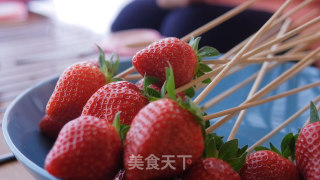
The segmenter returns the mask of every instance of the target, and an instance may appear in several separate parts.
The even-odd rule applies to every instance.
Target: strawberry
[[[130,125],[132,120],[139,110],[149,103],[146,97],[144,97],[140,90],[133,84],[129,82],[125,81],[119,81],[117,82],[113,82],[101,87],[98,91],[93,94],[83,108],[82,115],[88,115],[97,117],[106,121],[112,123],[116,113],[121,111],[120,120],[122,124]]]
[[[136,70],[143,76],[151,76],[159,78],[163,84],[166,78],[165,68],[170,66],[167,64],[170,63],[174,71],[175,82],[175,86],[179,87],[191,81],[194,77],[198,77],[211,70],[207,65],[201,63],[202,58],[205,57],[218,55],[219,53],[216,49],[209,47],[205,47],[198,50],[198,45],[200,38],[190,40],[190,45],[176,38],[172,37],[170,37],[157,41],[145,48],[136,53],[132,60],[132,63]],[[205,81],[208,82],[208,79]]]
[[[46,114],[51,118],[55,120],[60,122],[65,123],[80,116],[83,108],[87,101],[92,95],[95,92],[101,87],[112,80],[112,76],[115,72],[118,63],[113,64],[105,60],[103,52],[99,48],[100,52],[100,68],[91,62],[82,62],[74,64],[67,68],[60,77],[46,107]]]
[[[232,168],[229,164],[224,161],[220,159],[214,158],[205,158],[200,160],[190,168],[187,173],[183,179],[184,180],[193,180],[197,179],[206,180],[214,180],[212,179],[219,180],[226,180],[224,179],[233,180],[239,180],[241,179],[238,173],[234,170]]]
[[[318,113],[316,108],[313,103],[311,103],[310,120],[310,124],[309,124],[302,128],[302,129],[299,134],[296,144],[295,150],[296,156],[296,164],[300,172],[304,178],[305,179],[320,179],[320,127],[320,123]]]
[[[47,115],[45,115],[41,120],[39,126],[40,129],[43,134],[50,138],[55,139],[56,139],[60,131],[64,125],[64,123],[52,119]]]
[[[288,180],[292,180],[299,179],[299,174],[297,169],[293,163],[293,162],[279,155],[279,154],[269,150],[262,150],[253,153],[249,155],[246,159],[246,161],[242,168],[241,167],[240,174],[241,178],[245,180],[249,179],[247,180],[253,179],[251,180],[262,179],[271,180],[275,179]]]
[[[62,128],[57,139],[45,160],[45,169],[51,174],[59,178],[75,180],[88,180],[111,179],[114,177],[117,172],[120,162],[122,151],[122,145],[120,137],[115,127],[105,121],[95,117],[89,116],[82,116],[69,122]]]
[[[179,106],[178,102],[168,99],[162,99],[150,103],[139,111],[133,120],[125,141],[124,160],[124,164],[128,180],[137,179],[166,178],[173,177],[181,173],[184,169],[189,167],[192,164],[183,163],[183,158],[178,158],[179,155],[187,155],[190,161],[194,162],[200,158],[204,148],[204,141],[201,126],[198,124],[197,119],[191,112]],[[164,155],[171,155],[172,164],[175,170],[167,167],[162,170],[150,169],[151,170],[145,168],[141,170],[130,166],[133,156],[142,156],[143,158],[152,157],[152,155],[158,158],[165,158]],[[159,168],[165,164],[159,163]],[[185,168],[182,167],[185,164]]]

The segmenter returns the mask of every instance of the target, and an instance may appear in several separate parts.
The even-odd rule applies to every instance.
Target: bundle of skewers
[[[292,89],[282,93],[264,98],[269,93],[314,63],[320,56],[320,47],[315,46],[320,42],[319,23],[320,17],[314,17],[319,9],[310,12],[293,23],[290,17],[311,3],[311,0],[305,1],[285,13],[283,13],[293,0],[287,0],[257,32],[224,54],[219,56],[217,50],[210,47],[198,48],[199,36],[249,8],[257,0],[249,0],[182,38],[166,38],[152,44],[138,52],[133,58],[133,66],[114,76],[114,70],[119,64],[106,61],[103,53],[100,51],[100,69],[95,65],[86,62],[73,65],[62,74],[47,105],[46,115],[39,125],[44,134],[57,139],[45,162],[45,167],[48,172],[60,178],[73,179],[110,179],[118,172],[117,178],[138,179],[174,178],[191,179],[213,179],[221,177],[227,179],[264,179],[298,179],[302,177],[308,179],[320,179],[320,129],[318,111],[320,104],[316,107],[313,103],[320,102],[320,95],[312,100],[310,118],[298,135],[288,134],[283,140],[280,151],[271,144],[271,149],[260,146],[310,108],[309,102],[281,124],[250,147],[238,148],[238,141],[235,137],[249,108],[263,104],[319,86],[320,81]],[[215,88],[222,79],[253,64],[262,64],[259,70],[241,82],[237,82],[228,90],[209,100],[200,108],[198,106]],[[211,114],[204,114],[207,110],[252,81],[254,82],[245,100],[238,106]],[[269,71],[289,61],[296,61],[293,65],[263,87],[260,83]],[[238,116],[226,142],[219,136],[213,132],[236,116]],[[189,98],[196,90],[201,91],[193,100]],[[136,86],[127,81],[140,80]],[[91,79],[83,80],[83,75],[88,75]],[[143,167],[143,162],[154,163]],[[55,130],[47,124],[55,124]],[[90,164],[90,168],[84,166],[78,164]],[[154,162],[161,163],[162,167]]]

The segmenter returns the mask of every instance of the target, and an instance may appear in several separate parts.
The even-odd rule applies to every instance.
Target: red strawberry
[[[200,62],[203,57],[216,55],[219,53],[213,48],[206,47],[206,50],[198,50],[198,44],[200,39],[192,40],[190,45],[178,39],[173,37],[169,37],[155,42],[143,49],[136,53],[132,60],[132,63],[136,70],[143,76],[151,76],[159,78],[163,83],[166,79],[165,74],[165,67],[169,67],[169,62],[174,70],[175,84],[177,88],[187,83],[192,80],[195,75],[197,76],[203,75],[203,73],[211,70],[209,67],[203,64],[200,67]]]
[[[95,117],[89,116],[83,116],[67,123],[62,129],[54,145],[47,156],[45,162],[45,169],[51,174],[59,178],[75,180],[87,180],[112,179],[117,172],[121,157],[121,148],[122,144],[119,136],[115,128],[110,124],[105,121]]]
[[[139,110],[150,102],[144,97],[139,89],[133,84],[129,82],[125,81],[119,81],[117,82],[113,82],[106,85],[102,87],[95,93],[91,97],[86,104],[83,109],[82,115],[89,115],[97,117],[105,120],[112,123],[116,113],[121,111],[120,118],[120,122],[123,124],[130,125],[132,120]]]
[[[304,179],[320,179],[320,125],[320,121],[316,121],[316,122],[311,123],[302,128],[302,129],[299,134],[296,144],[296,148],[295,152],[296,158],[296,164],[301,174],[303,175]]]
[[[274,152],[267,150],[261,150],[263,151],[258,151],[251,154],[246,158],[246,161],[242,168],[241,167],[240,174],[241,178],[245,180],[255,180],[259,179],[264,180],[262,179],[269,180],[274,180],[278,179],[285,180],[292,180],[299,179],[299,174],[297,169],[293,163],[287,159],[284,158],[278,154]]]
[[[90,62],[81,62],[73,65],[67,68],[60,77],[58,81],[54,91],[50,98],[46,108],[46,113],[53,119],[58,120],[65,123],[80,116],[82,111],[83,107],[92,94],[105,84],[106,84],[106,79],[104,75],[98,67]]]
[[[53,139],[56,139],[60,131],[64,125],[65,124],[59,121],[56,121],[52,119],[47,115],[45,115],[41,120],[39,126],[40,129],[43,134]]]
[[[57,83],[54,91],[50,98],[46,108],[46,114],[56,121],[60,121],[65,123],[80,116],[84,105],[91,96],[96,91],[105,84],[113,80],[113,75],[115,74],[119,64],[117,58],[116,62],[113,62],[113,55],[110,60],[111,61],[106,61],[103,51],[98,47],[100,54],[99,59],[100,69],[95,63],[91,62],[82,62],[74,64],[67,68],[60,77]]]
[[[142,180],[156,178],[168,178],[176,176],[183,172],[183,170],[191,166],[192,162],[197,161],[202,155],[204,148],[203,132],[196,116],[187,110],[179,106],[178,102],[168,99],[162,99],[150,103],[139,111],[133,120],[125,141],[124,159],[124,163],[126,174],[128,180],[137,179]],[[141,156],[143,163],[145,159],[152,158],[158,159],[158,168],[165,168],[160,170],[152,169],[148,169],[146,164],[142,170],[135,168],[132,169],[133,161],[139,157]],[[165,161],[171,161],[170,164],[176,169],[172,170],[170,166],[166,167]],[[182,157],[178,157],[186,155],[185,161],[184,163]]]
[[[200,160],[190,168],[183,179],[184,180],[193,180],[197,179],[206,180],[214,180],[212,179],[219,180],[226,180],[224,179],[233,180],[239,180],[241,179],[238,173],[232,169],[232,167],[227,163],[220,159],[214,158],[205,158]]]

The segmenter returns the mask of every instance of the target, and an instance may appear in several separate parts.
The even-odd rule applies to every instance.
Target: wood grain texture
[[[0,121],[1,123],[5,111],[14,98],[30,87],[44,80],[61,74],[65,68],[76,62],[87,60],[95,60],[98,56],[95,52],[94,46],[101,38],[101,36],[80,28],[69,25],[59,23],[45,17],[36,14],[30,13],[29,18],[26,22],[12,24],[0,25]],[[0,180],[34,180],[31,174],[18,161],[14,161],[0,165]],[[3,137],[2,129],[0,131],[0,155],[11,153]]]

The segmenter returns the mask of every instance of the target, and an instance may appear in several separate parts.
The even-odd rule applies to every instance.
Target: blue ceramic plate
[[[53,143],[41,134],[38,128],[38,124],[45,112],[45,106],[56,84],[57,78],[53,78],[36,85],[17,97],[7,110],[4,117],[2,126],[5,139],[11,150],[20,162],[38,179],[57,179],[47,173],[43,168],[44,160]],[[307,104],[320,93],[320,88],[317,87],[289,97],[280,99],[260,106],[249,109],[247,114],[239,130],[237,136],[241,145],[251,145],[280,124],[298,110]],[[267,96],[273,95],[320,80],[320,71],[312,67],[308,67],[296,76],[280,86]],[[258,70],[261,65],[252,65],[222,80],[218,85],[207,97],[204,102],[223,92],[228,88],[241,81]],[[236,106],[245,100],[252,84],[252,82],[207,111],[209,114]],[[289,132],[297,132],[297,129],[302,126],[308,117],[308,111],[299,118],[271,139],[271,140],[278,148],[283,135]],[[287,63],[276,68],[268,73],[264,79],[263,84],[264,85],[276,78],[284,71],[291,67],[292,63]],[[223,135],[227,137],[234,122],[234,118],[217,130],[218,135]],[[130,62],[120,64],[121,67],[120,71],[130,66]]]

